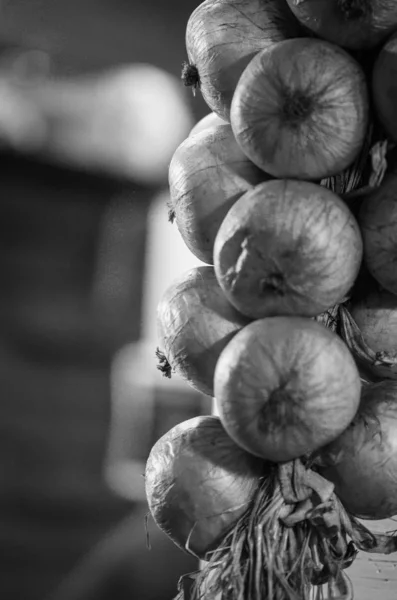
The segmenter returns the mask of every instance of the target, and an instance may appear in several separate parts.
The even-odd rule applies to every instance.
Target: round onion
[[[354,361],[346,346],[338,336],[315,321],[299,317],[274,317],[255,321],[244,328],[231,340],[221,354],[215,370],[215,395],[221,421],[232,439],[246,450],[269,461],[284,462],[311,453],[336,438],[350,423],[358,408],[360,396],[360,378]]]
[[[381,289],[372,292],[363,297],[358,301],[350,306],[350,311],[354,319],[357,324],[366,343],[376,352],[391,352],[395,353],[397,349],[397,296]]]
[[[260,52],[254,57],[244,71],[237,85],[231,108],[231,124],[237,140],[248,157],[261,168],[275,177],[315,180],[328,177],[342,171],[352,163],[360,151],[366,135],[368,116],[368,94],[365,76],[360,66],[347,52],[325,41],[308,38],[281,41]]]
[[[397,3],[393,0],[287,0],[291,9],[301,23],[320,37],[350,49],[365,49],[375,46],[388,36],[397,26]]]
[[[216,363],[223,348],[239,330],[249,322],[245,317],[238,313],[225,297],[216,279],[214,268],[207,266],[193,268],[176,280],[165,292],[158,306],[157,317],[159,336],[165,355],[171,368],[194,388],[213,397],[213,380]]]
[[[188,135],[191,136],[206,130],[211,130],[215,127],[219,125],[224,125],[226,122],[213,112],[212,112],[207,115],[197,122]]]
[[[219,228],[229,209],[241,195],[258,183],[270,178],[266,174],[255,166],[244,154],[235,140],[230,125],[225,123],[187,138],[177,149],[172,159],[169,170],[170,201],[170,219],[175,221],[185,243],[192,253],[202,261],[209,264],[213,264],[213,250],[215,238]]]
[[[395,141],[397,141],[397,32],[386,43],[379,53],[373,69],[372,78],[372,93],[377,116],[384,128],[386,133]],[[396,5],[396,14],[397,12],[397,3]]]
[[[298,314],[306,316],[316,316],[342,299],[352,286],[359,270],[362,254],[362,242],[358,226],[355,219],[344,202],[331,191],[313,183],[290,180],[273,180],[261,184],[245,194],[232,206],[219,229],[214,246],[214,265],[217,278],[229,301],[242,313],[252,318],[258,318],[276,315]]]
[[[389,169],[381,185],[367,196],[362,203],[359,216],[359,222],[364,244],[364,256],[367,268],[371,274],[384,288],[392,293],[397,294],[397,276],[395,267],[397,256],[397,153],[392,153],[389,162]]]
[[[320,469],[322,475],[335,484],[335,491],[348,511],[359,517],[367,519],[380,519],[389,518],[397,514],[397,382],[388,380],[363,387],[359,411],[348,428],[343,432],[341,436],[320,452],[318,462],[324,466]]]
[[[375,381],[387,378],[397,379],[397,296],[376,287],[362,296],[339,309],[339,329],[341,337],[345,341],[357,363],[365,379],[371,381]]]
[[[245,67],[257,52],[275,42],[289,38],[297,37],[300,33],[300,27],[285,2],[277,0],[237,0],[233,2],[226,0],[206,0],[195,9],[188,22],[186,34],[186,45],[190,65],[185,67],[183,74],[184,84],[199,87],[208,106],[222,118],[229,120],[230,107],[233,94],[239,78]]]
[[[217,547],[224,537],[248,508],[251,500],[265,471],[265,462],[247,453],[234,443],[226,433],[218,417],[199,416],[177,425],[159,439],[152,449],[147,462],[145,476],[146,495],[151,513],[157,525],[181,548],[199,557],[204,559],[209,552]]]

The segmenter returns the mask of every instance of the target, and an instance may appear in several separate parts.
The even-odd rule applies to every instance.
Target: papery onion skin
[[[383,126],[387,134],[392,140],[397,141],[397,32],[390,38],[378,54],[372,73],[372,93],[377,117]],[[397,26],[397,15],[396,17],[396,28]]]
[[[173,156],[169,170],[170,207],[180,233],[185,243],[192,253],[204,263],[213,264],[213,249],[216,235],[223,220],[230,208],[240,196],[258,183],[266,180],[270,177],[255,166],[245,155],[235,140],[230,124],[225,123],[203,131],[185,140],[177,149]]]
[[[239,78],[245,67],[258,51],[278,41],[299,36],[301,32],[300,26],[286,4],[285,0],[236,0],[232,2],[228,0],[207,0],[196,8],[189,18],[186,33],[186,46],[190,64],[194,65],[198,70],[201,92],[208,106],[222,118],[229,120],[232,97]]]
[[[313,452],[334,439],[348,426],[355,414],[359,404],[361,383],[356,365],[346,346],[339,337],[315,321],[299,317],[275,317],[255,321],[244,328],[232,339],[221,354],[215,370],[215,397],[221,420],[226,430],[233,439],[246,450],[269,461],[285,462]]]
[[[351,49],[367,49],[375,46],[388,36],[397,26],[397,6],[394,0],[287,0],[292,11],[301,23],[303,25],[320,37],[341,46]]]
[[[341,172],[351,164],[359,153],[365,138],[368,120],[368,91],[364,72],[352,56],[336,46],[327,42],[310,38],[302,38],[280,42],[258,53],[245,69],[237,85],[231,108],[231,124],[237,140],[248,157],[259,167],[275,177],[314,180],[325,178]]]
[[[358,517],[366,519],[382,519],[389,518],[397,514],[397,382],[391,380],[364,386],[359,411],[348,428],[334,442],[323,448],[316,460],[321,466],[319,472],[334,484],[336,493],[348,511]]]
[[[380,186],[363,199],[358,220],[362,234],[364,246],[364,259],[369,272],[380,285],[391,293],[397,294],[397,272],[395,267],[397,259],[397,155],[394,151],[388,159],[389,165],[389,170]]]
[[[247,509],[261,478],[269,467],[264,462],[244,451],[232,441],[225,431],[218,417],[208,416],[198,416],[177,425],[156,442],[152,449],[147,462],[145,476],[146,493],[150,510],[157,525],[181,548],[201,558],[205,558],[207,553],[216,548],[222,539]]]
[[[214,249],[214,265],[217,278],[229,301],[242,313],[252,318],[280,315],[296,314],[306,316],[316,316],[340,301],[352,286],[358,273],[362,257],[362,242],[358,224],[345,203],[331,191],[316,184],[293,180],[274,180],[260,184],[242,196],[231,208],[223,221],[216,237]]]
[[[160,345],[173,370],[196,389],[213,397],[213,379],[216,363],[223,348],[238,331],[250,321],[240,314],[226,299],[216,279],[214,269],[209,266],[193,268],[174,281],[166,290],[158,305],[157,320]]]
[[[189,137],[206,130],[211,130],[215,127],[226,123],[226,121],[217,115],[213,112],[211,112],[198,121],[191,130],[189,134]]]

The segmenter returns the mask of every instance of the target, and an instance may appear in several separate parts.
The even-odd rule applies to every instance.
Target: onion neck
[[[292,126],[298,126],[313,113],[313,100],[306,94],[300,91],[296,91],[287,93],[282,106],[282,120]]]
[[[197,89],[200,85],[200,78],[198,69],[195,65],[187,62],[183,62],[182,69],[181,78],[185,86],[193,88],[193,91]]]

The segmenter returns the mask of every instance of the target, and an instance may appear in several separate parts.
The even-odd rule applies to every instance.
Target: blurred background
[[[198,94],[194,99],[180,82],[181,62],[186,59],[184,37],[187,19],[199,2],[188,0],[0,0],[0,533],[0,597],[12,600],[169,600],[175,595],[178,576],[198,568],[195,560],[176,549],[149,519],[149,550],[144,520],[147,513],[142,476],[148,451],[159,436],[180,421],[210,410],[208,400],[174,377],[166,381],[156,368],[156,305],[164,290],[178,274],[199,263],[184,246],[175,227],[167,222],[167,168],[175,148],[188,134],[193,124],[208,112]]]

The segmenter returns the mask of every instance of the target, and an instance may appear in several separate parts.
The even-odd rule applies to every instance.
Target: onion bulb
[[[183,378],[194,388],[213,397],[213,380],[216,363],[223,348],[239,329],[247,324],[248,320],[234,309],[226,299],[216,279],[214,268],[207,266],[200,266],[192,269],[174,281],[165,292],[158,306],[157,319],[160,342],[170,368]]]
[[[214,265],[217,278],[227,298],[240,312],[252,318],[280,315],[297,314],[305,316],[315,316],[342,300],[353,284],[360,268],[362,253],[362,242],[357,222],[345,203],[331,191],[313,183],[291,180],[273,180],[258,185],[239,199],[228,212],[217,234],[214,249]]]
[[[273,317],[255,321],[244,328],[232,339],[222,352],[216,366],[214,383],[216,402],[222,423],[232,439],[248,452],[270,461],[285,462],[311,453],[338,437],[353,419],[359,404],[361,383],[355,362],[346,346],[338,336],[315,321],[301,317]]]
[[[248,157],[261,168],[275,177],[316,180],[340,173],[349,166],[360,152],[366,136],[368,116],[368,92],[364,72],[352,56],[340,48],[325,41],[309,38],[300,38],[276,43],[258,53],[246,67],[237,85],[231,108],[231,124],[237,140]]]
[[[210,551],[216,548],[223,538],[248,508],[255,491],[265,470],[265,463],[243,450],[232,441],[225,431],[218,417],[210,416],[199,416],[178,424],[158,440],[151,451],[146,465],[145,478],[146,495],[151,513],[157,525],[181,548],[201,558],[205,558]]]
[[[382,379],[397,379],[397,297],[383,289],[374,289],[360,298],[339,309],[340,333],[350,350],[365,378],[374,381]]]
[[[213,112],[211,112],[198,121],[190,131],[189,136],[192,136],[203,131],[207,130],[211,130],[216,126],[225,124],[226,122]]]
[[[397,141],[397,32],[387,41],[379,53],[373,69],[372,78],[372,93],[377,117],[383,126],[386,133],[395,141]],[[396,5],[396,28],[397,26],[397,3]]]
[[[375,46],[388,36],[397,26],[397,3],[393,0],[287,0],[292,11],[302,24],[321,38],[328,40],[338,45],[353,49],[365,49]]]
[[[360,208],[359,221],[364,244],[364,256],[367,268],[373,277],[384,288],[392,293],[397,294],[397,274],[395,266],[397,259],[397,153],[392,153],[389,162],[389,169],[381,185],[365,197]]]
[[[257,52],[275,42],[300,35],[300,27],[284,0],[238,0],[231,2],[227,0],[207,0],[196,8],[189,18],[186,33],[186,44],[189,62],[185,67],[182,74],[185,84],[199,87],[206,102],[211,109],[222,118],[229,120],[230,108],[233,94],[239,78],[245,67]]]
[[[212,264],[215,237],[221,224],[229,209],[241,195],[258,183],[270,177],[255,166],[244,154],[235,140],[230,125],[225,123],[205,130],[185,140],[177,149],[172,159],[169,170],[170,197],[169,202],[171,222],[175,219],[179,231],[186,245],[195,256],[205,263]]]
[[[321,451],[317,460],[322,466],[320,473],[335,485],[335,491],[348,511],[356,516],[366,519],[384,519],[397,515],[397,382],[388,380],[363,387],[359,410],[349,427],[335,440]]]
[[[383,351],[390,352],[397,352],[397,297],[385,290],[373,290],[373,291],[350,306],[350,311],[357,324],[366,343],[377,352]]]

